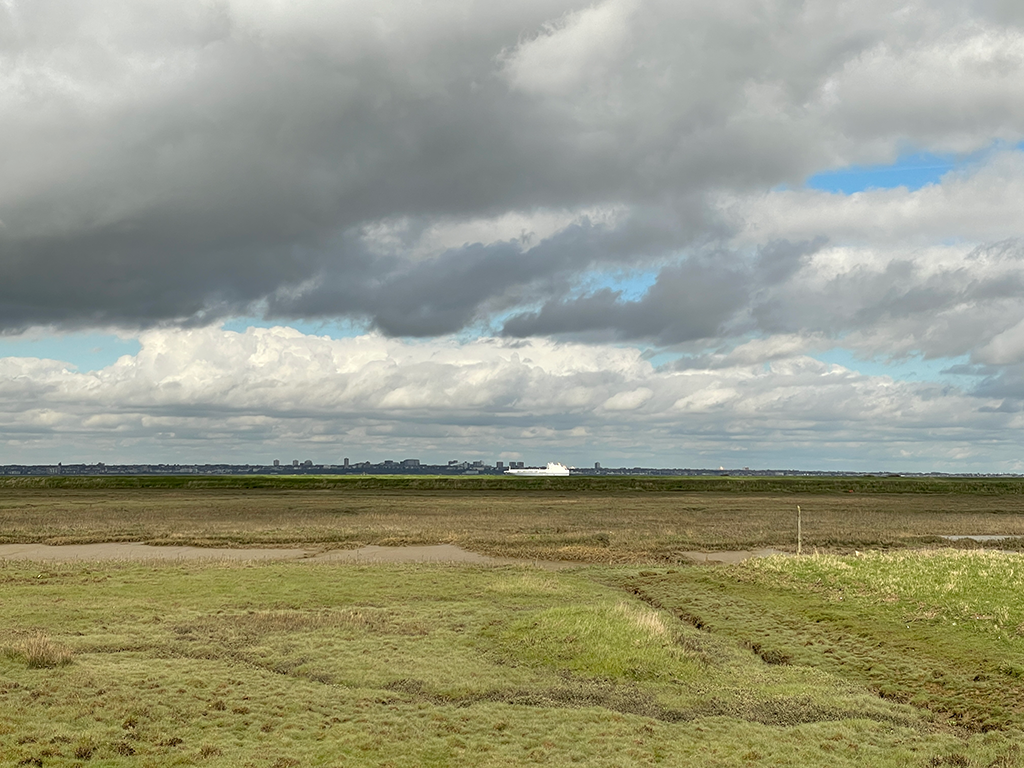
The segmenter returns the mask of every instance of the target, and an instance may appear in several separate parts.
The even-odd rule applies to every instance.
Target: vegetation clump
[[[70,649],[65,645],[52,641],[46,634],[38,633],[27,639],[9,646],[5,650],[5,655],[9,658],[16,658],[22,660],[31,669],[47,669],[65,666],[71,663],[73,655]]]

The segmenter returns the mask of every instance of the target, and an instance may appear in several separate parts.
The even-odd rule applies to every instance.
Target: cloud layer
[[[9,447],[27,455],[55,452],[66,461],[101,460],[103,456],[143,454],[155,461],[219,460],[260,461],[311,454],[317,462],[339,463],[343,457],[379,460],[412,456],[440,462],[452,458],[526,458],[537,462],[556,455],[570,462],[615,464],[654,463],[682,466],[771,465],[781,439],[796,459],[820,463],[823,446],[829,451],[826,467],[875,469],[896,459],[909,467],[944,468],[996,464],[1004,469],[1020,469],[1014,439],[993,436],[1021,427],[1021,414],[1000,407],[1000,395],[983,399],[954,389],[870,377],[799,354],[792,345],[755,343],[680,370],[655,368],[634,349],[540,341],[514,342],[491,338],[465,344],[451,340],[409,343],[374,335],[338,340],[305,335],[287,328],[250,329],[243,334],[209,328],[191,330],[155,330],[141,334],[141,351],[95,372],[79,373],[56,361],[20,358],[0,359],[0,413]],[[942,442],[922,453],[919,436],[925,430]]]
[[[725,239],[747,225],[720,214],[720,194],[750,195],[830,166],[892,159],[902,146],[969,151],[1023,138],[1024,36],[1017,17],[998,4],[815,2],[674,3],[667,0],[608,0],[588,6],[541,0],[500,8],[491,3],[337,3],[201,2],[124,4],[95,0],[71,4],[55,1],[0,5],[0,138],[5,149],[0,190],[0,326],[192,323],[259,311],[282,317],[345,316],[365,319],[388,334],[430,336],[543,305],[542,321],[568,302],[586,269],[684,261],[692,248]],[[691,276],[730,303],[740,300],[708,260],[667,270],[665,284]],[[795,242],[844,235],[858,214],[836,209],[832,221],[792,223],[801,233],[772,233]],[[956,216],[983,241],[1018,235],[981,202]],[[469,241],[439,242],[424,256],[419,239],[437,227],[474,232]],[[715,335],[720,322],[693,323],[684,315],[669,338]],[[566,226],[537,237],[531,222],[562,211]],[[959,192],[952,188],[929,208],[939,230],[949,227],[941,207]],[[882,227],[906,230],[899,201],[890,202]],[[524,221],[515,236],[485,224],[511,215]],[[620,311],[622,336],[636,335],[637,320]],[[1019,188],[1020,167],[991,170]],[[620,212],[612,222],[591,217],[609,209]]]
[[[850,460],[1010,461],[1013,419],[1024,401],[1024,231],[1024,12],[1004,0],[798,1],[531,0],[507,5],[466,0],[351,2],[35,0],[0,2],[0,333],[116,327],[143,334],[141,354],[94,373],[66,372],[58,362],[0,359],[0,383],[11,403],[3,425],[14,451],[55,444],[60,433],[110,443],[243,445],[349,440],[369,451],[385,445],[420,447],[578,446],[593,441],[651,463],[696,463],[745,443],[751,457],[786,438],[792,463],[831,452]],[[909,151],[971,158],[933,185],[838,194],[806,189],[805,179],[828,168],[890,163]],[[963,382],[953,389],[839,372],[809,357],[837,346],[874,359],[947,359]],[[282,322],[351,320],[368,335],[338,342],[265,329],[231,337],[217,323],[238,315]],[[678,359],[654,369],[644,356],[670,354]],[[685,445],[697,457],[675,460]]]

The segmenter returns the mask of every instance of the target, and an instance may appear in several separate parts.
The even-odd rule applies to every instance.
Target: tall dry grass
[[[36,669],[54,668],[70,664],[73,656],[72,651],[67,646],[53,641],[46,635],[41,632],[32,637],[8,647],[5,651],[6,656],[23,660],[29,668]]]

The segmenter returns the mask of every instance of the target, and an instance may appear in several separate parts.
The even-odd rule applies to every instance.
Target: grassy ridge
[[[692,569],[632,576],[620,583],[631,593],[712,635],[730,638],[758,654],[766,663],[816,668],[867,688],[884,699],[928,709],[940,723],[972,731],[1012,729],[1024,726],[1024,596],[1024,558],[996,553],[947,551],[923,553],[871,553],[857,557],[818,556],[751,560],[732,570]]]
[[[587,476],[541,478],[493,476],[414,476],[392,475],[313,476],[229,475],[205,476],[0,476],[0,489],[105,490],[141,489],[292,490],[338,490],[501,492],[536,491],[618,493],[657,492],[759,494],[834,494],[838,493],[901,494],[1024,495],[1024,478],[993,478],[815,477],[713,477]]]

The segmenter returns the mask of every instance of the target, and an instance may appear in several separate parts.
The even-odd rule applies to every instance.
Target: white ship
[[[568,467],[560,463],[549,462],[545,468],[534,468],[510,469],[506,470],[505,474],[521,476],[569,476],[570,472]]]

